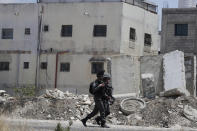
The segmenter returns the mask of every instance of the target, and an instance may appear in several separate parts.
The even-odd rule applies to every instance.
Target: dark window
[[[136,38],[136,32],[134,28],[130,28],[130,40],[135,40]]]
[[[149,34],[145,33],[144,38],[144,44],[147,46],[151,46],[152,40],[151,34]]]
[[[188,36],[188,24],[175,24],[175,36]]]
[[[48,25],[44,25],[44,31],[47,32],[49,31],[49,26]]]
[[[30,28],[25,28],[25,35],[30,35],[31,31],[30,33]]]
[[[94,25],[93,35],[96,37],[106,37],[107,31],[107,25]]]
[[[28,69],[29,67],[29,62],[24,62],[24,69]]]
[[[41,65],[41,69],[47,69],[47,62],[42,62]]]
[[[104,63],[102,62],[92,62],[92,66],[91,70],[92,68],[91,73],[94,74],[95,74],[104,69]]]
[[[13,39],[13,29],[9,28],[6,28],[2,29],[2,39]]]
[[[61,36],[64,37],[72,37],[72,25],[62,25],[61,32]]]
[[[0,62],[0,71],[9,71],[9,62]]]
[[[70,72],[70,63],[61,63],[60,66],[60,71],[63,72]]]

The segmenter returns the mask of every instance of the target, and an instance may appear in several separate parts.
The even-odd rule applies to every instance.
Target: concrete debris
[[[0,90],[0,96],[4,96],[6,92],[5,90]]]
[[[61,99],[65,99],[64,93],[61,91],[57,89],[53,90],[46,90],[46,93],[44,97],[47,98]]]
[[[192,106],[186,105],[184,107],[183,113],[185,116],[185,117],[194,122],[197,122],[197,109],[194,109]]]
[[[181,96],[177,98],[164,97],[160,97],[153,100],[147,99],[146,106],[142,109],[140,109],[142,105],[140,103],[142,102],[135,102],[139,99],[132,99],[133,101],[124,101],[122,105],[127,105],[125,109],[133,109],[133,114],[126,115],[120,111],[120,104],[123,99],[118,97],[115,102],[111,107],[111,113],[106,119],[107,123],[112,124],[123,125],[142,126],[169,127],[173,127],[178,125],[182,126],[191,127],[197,127],[197,123],[192,121],[195,120],[196,115],[195,110],[197,110],[197,100],[192,97]],[[61,120],[74,121],[78,121],[85,117],[85,116],[91,112],[94,106],[93,102],[93,98],[86,95],[75,95],[68,92],[64,93],[65,97],[64,99],[51,99],[43,97],[31,98],[19,98],[5,101],[4,104],[0,104],[0,113],[9,117],[20,118],[32,119],[47,120]],[[183,114],[183,109],[185,112],[185,114],[193,115],[192,120],[188,120]],[[94,118],[87,122],[96,124]],[[92,104],[87,103],[89,100]],[[188,107],[183,106],[188,104]],[[126,99],[131,100],[131,98]],[[188,113],[191,112],[191,114]]]
[[[165,92],[160,95],[167,96],[177,96],[184,95],[189,96],[189,92],[186,89],[185,71],[184,60],[184,53],[180,51],[176,50],[176,51],[171,52],[164,55],[163,58],[163,66],[164,76],[163,75],[164,82],[164,90]]]
[[[144,98],[145,97],[150,99],[155,98],[155,89],[154,82],[154,78],[153,74],[142,74],[141,76],[142,82],[142,86]]]
[[[132,114],[128,116],[127,117],[127,124],[130,125],[134,125],[132,126],[136,125],[135,126],[143,125],[142,115],[141,117],[140,114],[134,113],[136,114]]]

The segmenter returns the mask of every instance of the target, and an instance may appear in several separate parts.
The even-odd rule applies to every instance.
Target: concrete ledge
[[[136,97],[137,96],[136,93],[128,93],[126,94],[118,94],[112,95],[116,98],[120,98],[131,97]]]

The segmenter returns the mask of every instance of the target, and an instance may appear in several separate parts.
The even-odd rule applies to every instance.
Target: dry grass
[[[0,118],[0,131],[35,131],[35,130],[28,127],[26,123],[20,123],[20,124],[16,126],[12,126],[7,123],[6,124],[5,118],[1,117]]]

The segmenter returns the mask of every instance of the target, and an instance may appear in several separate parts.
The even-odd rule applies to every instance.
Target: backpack
[[[90,85],[89,89],[89,93],[93,95],[94,95],[95,82],[92,82]]]

